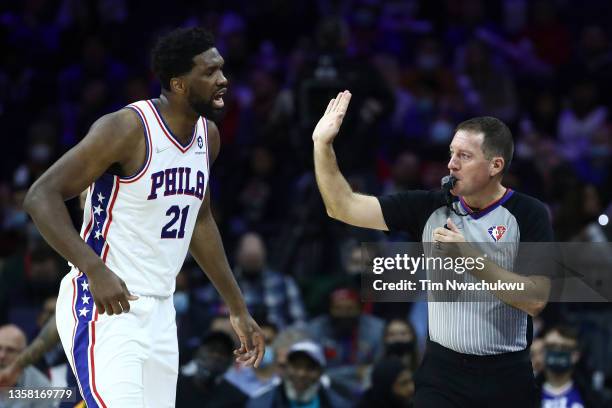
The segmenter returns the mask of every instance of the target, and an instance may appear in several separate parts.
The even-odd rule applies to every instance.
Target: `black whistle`
[[[443,191],[448,193],[454,186],[457,180],[456,177],[455,177],[451,175],[447,175],[441,179],[441,188]]]

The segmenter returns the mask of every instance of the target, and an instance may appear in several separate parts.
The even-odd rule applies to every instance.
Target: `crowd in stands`
[[[365,231],[333,221],[326,215],[313,174],[311,133],[328,100],[340,90],[349,89],[354,96],[335,147],[340,167],[355,190],[378,196],[411,189],[437,189],[447,170],[448,146],[457,124],[468,117],[487,115],[498,117],[512,129],[516,151],[504,184],[546,203],[558,242],[609,243],[612,212],[612,32],[608,20],[612,6],[604,1],[528,0],[256,0],[147,2],[142,0],[28,0],[0,5],[0,127],[3,137],[0,183],[0,373],[51,318],[60,281],[70,267],[44,241],[21,206],[28,187],[59,157],[82,138],[97,118],[137,100],[158,97],[161,88],[149,69],[149,51],[156,36],[178,26],[202,25],[214,33],[230,84],[224,117],[219,121],[222,148],[210,179],[213,210],[232,266],[250,311],[266,333],[266,356],[257,369],[236,367],[231,354],[236,342],[223,301],[193,260],[189,257],[177,278],[175,300],[180,350],[180,370],[177,407],[208,406],[289,407],[409,407],[427,333],[427,303],[365,303],[360,299],[361,242],[419,241],[421,237]],[[612,310],[610,303],[551,303],[534,322],[532,360],[544,407],[602,407],[612,403]],[[66,373],[62,348],[57,346],[19,380],[31,384],[61,384]],[[82,216],[78,198],[67,202],[77,230]]]

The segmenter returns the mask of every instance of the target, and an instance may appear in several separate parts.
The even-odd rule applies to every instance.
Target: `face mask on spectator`
[[[547,350],[545,360],[546,368],[556,373],[563,373],[568,371],[572,369],[573,365],[572,360],[572,351],[564,350]]]
[[[386,355],[391,355],[400,356],[411,353],[414,349],[414,341],[396,341],[385,344]]]

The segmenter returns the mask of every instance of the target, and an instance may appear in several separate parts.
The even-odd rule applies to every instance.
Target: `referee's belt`
[[[468,366],[482,368],[496,368],[504,366],[530,362],[529,349],[512,352],[490,355],[481,355],[467,354],[456,352],[428,339],[427,338],[426,351],[426,355],[460,366]]]

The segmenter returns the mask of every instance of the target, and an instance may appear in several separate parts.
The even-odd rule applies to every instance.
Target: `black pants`
[[[414,408],[505,408],[534,408],[538,406],[538,396],[528,350],[491,356],[480,356],[458,353],[428,340],[425,357],[415,376],[416,393],[414,403]]]

